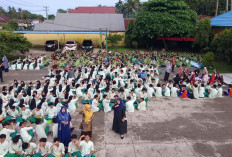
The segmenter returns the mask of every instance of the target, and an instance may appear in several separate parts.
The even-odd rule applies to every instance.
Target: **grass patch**
[[[215,68],[217,72],[222,73],[232,73],[232,63],[230,63],[223,61],[218,61],[213,64],[214,65],[212,68],[208,68],[209,73],[212,73]]]

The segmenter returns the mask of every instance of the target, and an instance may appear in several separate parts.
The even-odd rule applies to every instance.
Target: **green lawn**
[[[230,63],[228,63],[224,61],[218,61],[214,63],[214,67],[210,69],[211,68],[208,68],[209,74],[210,72],[211,74],[216,67],[216,71],[220,73],[232,73],[232,64]]]
[[[114,47],[110,47],[109,46],[108,51],[116,52],[116,51],[124,53],[124,52],[129,51],[136,51],[134,50],[142,51],[146,51],[146,49],[138,49],[132,48],[120,47],[116,47],[112,48]]]

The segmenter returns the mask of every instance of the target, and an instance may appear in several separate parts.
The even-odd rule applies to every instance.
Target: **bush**
[[[119,42],[123,39],[123,35],[115,34],[109,34],[108,39],[108,41],[114,48],[118,43]]]
[[[223,54],[225,59],[227,59],[227,61],[231,62],[232,60],[232,29],[226,29],[223,34],[222,34],[215,36],[213,40],[211,45],[211,49],[217,53],[219,53]]]
[[[213,66],[213,65],[215,58],[215,54],[212,52],[208,52],[204,55],[203,60],[203,62],[204,66],[208,67]]]
[[[132,43],[133,47],[137,49],[138,47],[138,42],[137,41],[133,41]]]

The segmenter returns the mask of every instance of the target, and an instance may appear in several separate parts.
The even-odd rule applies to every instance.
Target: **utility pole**
[[[46,18],[48,21],[48,6],[44,6],[44,10],[45,9],[44,11],[46,12]]]
[[[217,16],[218,12],[219,0],[216,0],[216,7],[215,16]]]
[[[226,12],[228,12],[229,8],[229,0],[226,0]]]
[[[232,0],[231,1],[231,12],[232,10]]]

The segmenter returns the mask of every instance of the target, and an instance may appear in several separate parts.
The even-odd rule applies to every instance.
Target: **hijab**
[[[62,106],[57,116],[59,121],[63,121],[67,122],[69,118],[69,113],[67,111],[67,107],[66,106]],[[63,109],[65,109],[65,112],[62,112]]]
[[[123,102],[124,101],[120,98],[117,99],[120,101],[120,104],[117,104],[117,101],[116,104],[117,105],[119,105],[116,109],[115,107],[114,114],[116,114],[124,108]]]
[[[89,121],[89,119],[90,121],[93,116],[93,111],[91,109],[90,105],[85,105],[84,111],[83,112],[85,116],[85,120],[84,118],[85,123],[88,123]]]

